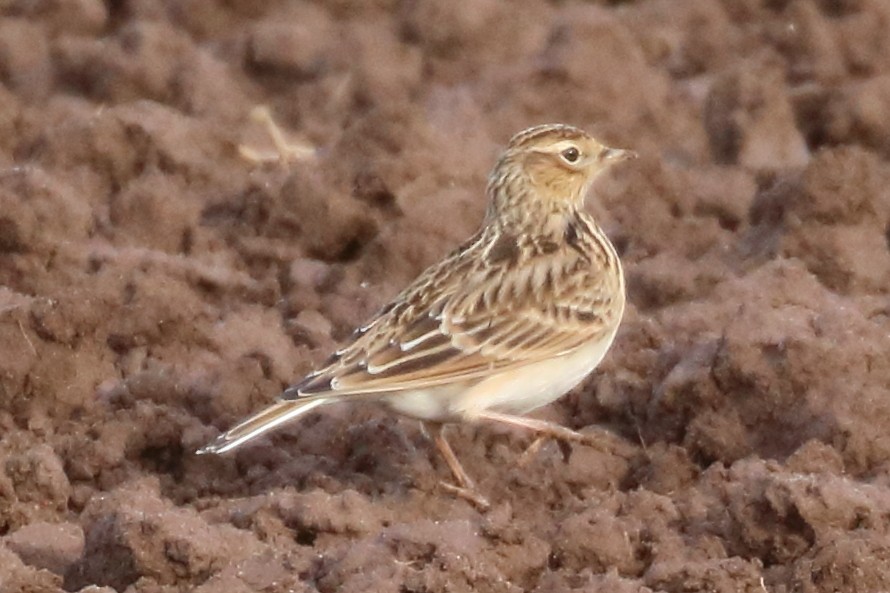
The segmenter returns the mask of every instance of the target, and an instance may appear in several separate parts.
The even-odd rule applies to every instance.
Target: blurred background
[[[890,2],[883,0],[641,0],[637,1],[427,0],[318,1],[5,0],[0,12],[0,591],[178,592],[317,591],[669,591],[877,591],[890,589],[890,110]],[[628,280],[629,308],[613,349],[590,381],[540,414],[579,430],[608,430],[628,443],[623,454],[550,443],[519,465],[532,436],[485,425],[453,428],[454,449],[495,507],[484,514],[436,487],[448,475],[415,423],[364,405],[329,409],[227,458],[195,458],[193,451],[239,417],[261,407],[326,357],[341,339],[418,274],[476,231],[484,212],[486,176],[511,135],[533,124],[567,122],[642,156],[597,183],[588,204],[621,253]]]

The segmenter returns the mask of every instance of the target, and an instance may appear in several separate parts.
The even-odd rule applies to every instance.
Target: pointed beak
[[[602,160],[610,164],[638,158],[638,154],[632,150],[613,148],[605,148],[601,154]]]

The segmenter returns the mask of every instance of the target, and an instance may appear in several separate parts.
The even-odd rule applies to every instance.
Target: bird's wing
[[[567,247],[544,253],[523,254],[518,250],[500,248],[497,241],[478,241],[423,274],[394,301],[354,334],[348,343],[329,359],[325,366],[285,392],[285,399],[328,393],[347,395],[391,392],[468,381],[495,371],[505,371],[569,352],[612,331],[620,319],[624,300],[617,259],[593,258]]]

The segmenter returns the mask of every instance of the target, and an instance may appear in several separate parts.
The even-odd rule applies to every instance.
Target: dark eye
[[[569,147],[562,151],[561,154],[562,158],[569,163],[576,163],[580,156],[579,150],[574,147]]]

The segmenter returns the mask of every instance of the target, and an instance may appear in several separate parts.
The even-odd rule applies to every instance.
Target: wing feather
[[[383,393],[468,381],[498,370],[506,370],[570,352],[614,329],[624,308],[620,272],[608,266],[618,266],[617,255],[611,263],[581,258],[574,247],[543,253],[526,253],[507,262],[488,262],[484,256],[485,246],[493,239],[482,234],[448,259],[424,273],[391,304],[370,321],[325,366],[285,392],[285,400],[329,391],[345,395]],[[611,297],[620,293],[620,303]]]

